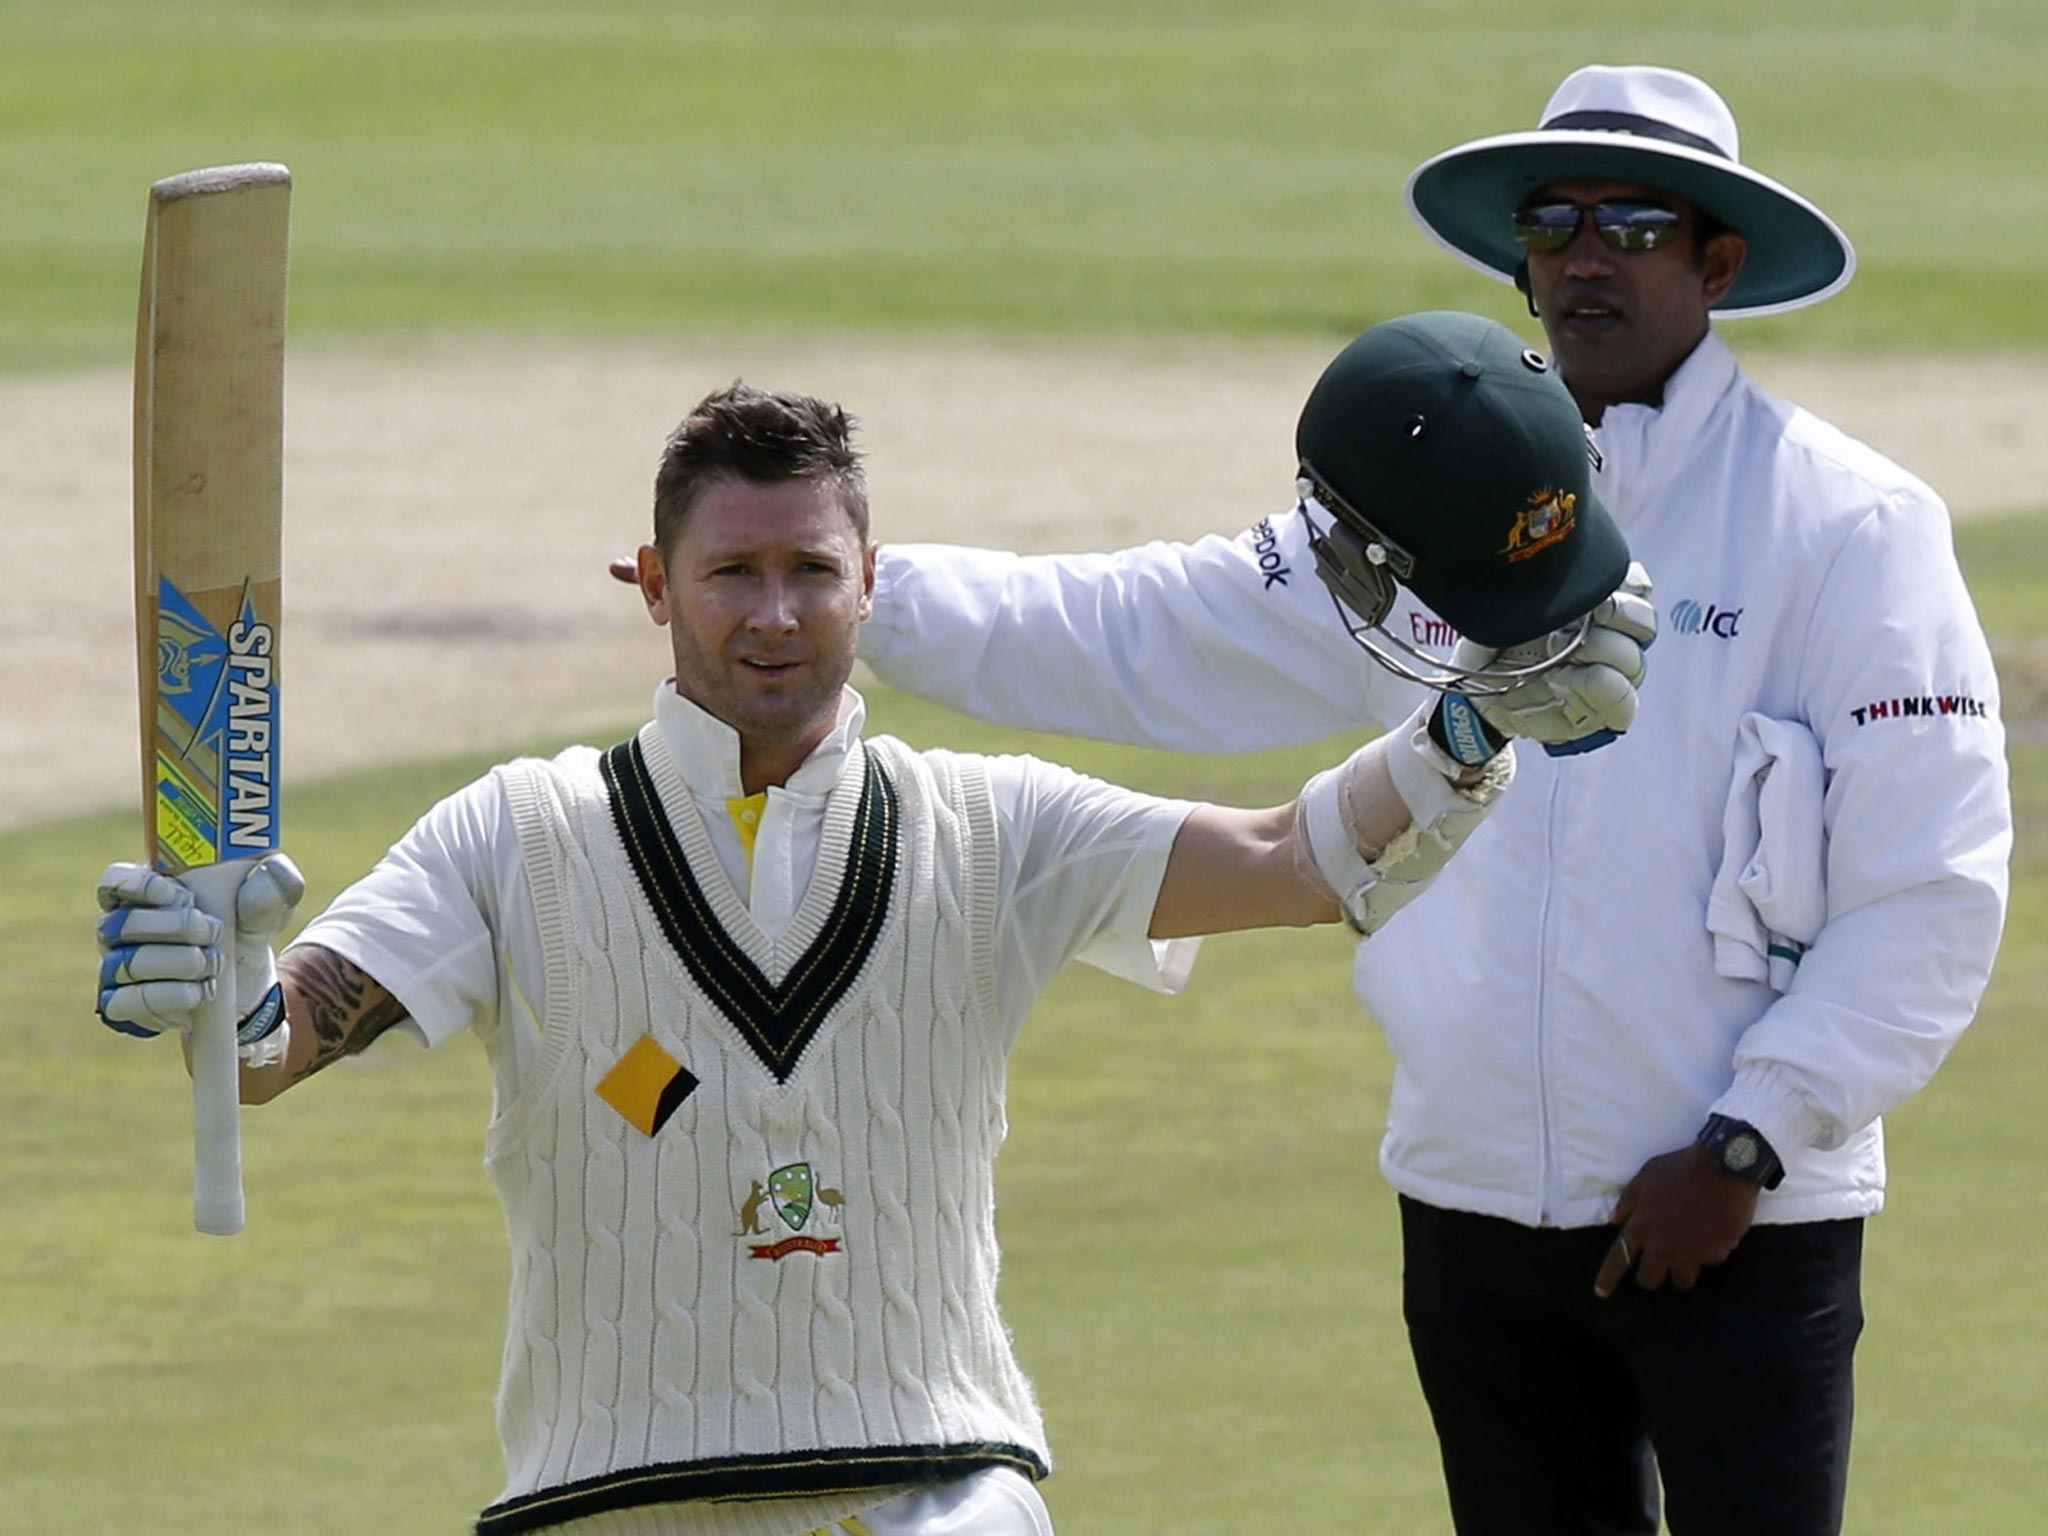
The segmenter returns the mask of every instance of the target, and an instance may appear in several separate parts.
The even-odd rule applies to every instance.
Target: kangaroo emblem
[[[767,1199],[766,1191],[760,1181],[753,1180],[749,1195],[740,1208],[742,1226],[740,1235],[758,1235],[766,1233],[769,1229],[765,1226],[757,1224],[760,1209]]]

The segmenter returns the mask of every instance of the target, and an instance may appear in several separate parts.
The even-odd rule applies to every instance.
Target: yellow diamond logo
[[[650,1138],[658,1133],[699,1081],[650,1035],[642,1035],[596,1085],[595,1093]]]

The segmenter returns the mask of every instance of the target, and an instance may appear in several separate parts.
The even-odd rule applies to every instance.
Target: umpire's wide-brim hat
[[[1646,66],[1587,66],[1570,75],[1552,96],[1535,131],[1484,138],[1440,153],[1415,170],[1406,188],[1407,207],[1428,233],[1460,259],[1510,282],[1525,257],[1511,235],[1511,214],[1541,188],[1562,181],[1627,181],[1658,189],[1686,200],[1744,236],[1748,250],[1742,272],[1714,313],[1723,317],[1777,313],[1816,303],[1845,287],[1854,273],[1854,251],[1841,229],[1812,203],[1774,180],[1740,164],[1737,125],[1725,101],[1705,82],[1679,71]]]
[[[1626,577],[1630,556],[1625,541],[1591,489],[1589,440],[1578,406],[1550,363],[1507,328],[1477,315],[1430,311],[1380,323],[1354,340],[1325,368],[1298,418],[1296,447],[1305,482],[1323,508],[1356,537],[1330,554],[1339,567],[1337,595],[1351,550],[1369,563],[1352,573],[1371,583],[1371,565],[1387,564],[1422,601],[1473,641],[1496,648],[1520,645],[1574,622],[1612,593]]]

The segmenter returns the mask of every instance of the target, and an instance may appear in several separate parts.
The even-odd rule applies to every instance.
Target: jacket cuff
[[[1788,1168],[1797,1153],[1813,1147],[1832,1148],[1844,1139],[1830,1118],[1814,1107],[1793,1073],[1776,1064],[1766,1063],[1743,1067],[1728,1090],[1712,1104],[1710,1112],[1741,1120],[1757,1128]]]

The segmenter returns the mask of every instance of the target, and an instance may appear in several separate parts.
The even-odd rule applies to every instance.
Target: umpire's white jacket
[[[1614,747],[1557,761],[1524,747],[1518,785],[1428,892],[1359,952],[1357,992],[1384,1028],[1398,1062],[1381,1167],[1397,1190],[1433,1204],[1537,1224],[1596,1225],[1645,1160],[1690,1141],[1710,1110],[1752,1121],[1782,1154],[1788,1173],[1757,1219],[1780,1223],[1869,1214],[1883,1203],[1881,1113],[1925,1084],[1974,1014],[2004,921],[2011,824],[1996,678],[1936,494],[1881,456],[1752,384],[1712,334],[1672,379],[1663,408],[1613,407],[1602,424],[1599,493],[1656,582],[1661,627],[1635,728]],[[1201,752],[1259,749],[1396,723],[1415,696],[1355,648],[1314,571],[1299,510],[1266,519],[1241,536],[1097,555],[1029,558],[936,545],[885,548],[862,654],[884,678],[984,716],[1068,732]],[[1786,993],[1717,976],[1705,911],[1718,866],[1738,723],[1749,710],[1809,726],[1826,763],[1827,922]],[[1405,598],[1387,623],[1424,643],[1449,644],[1449,627]]]

